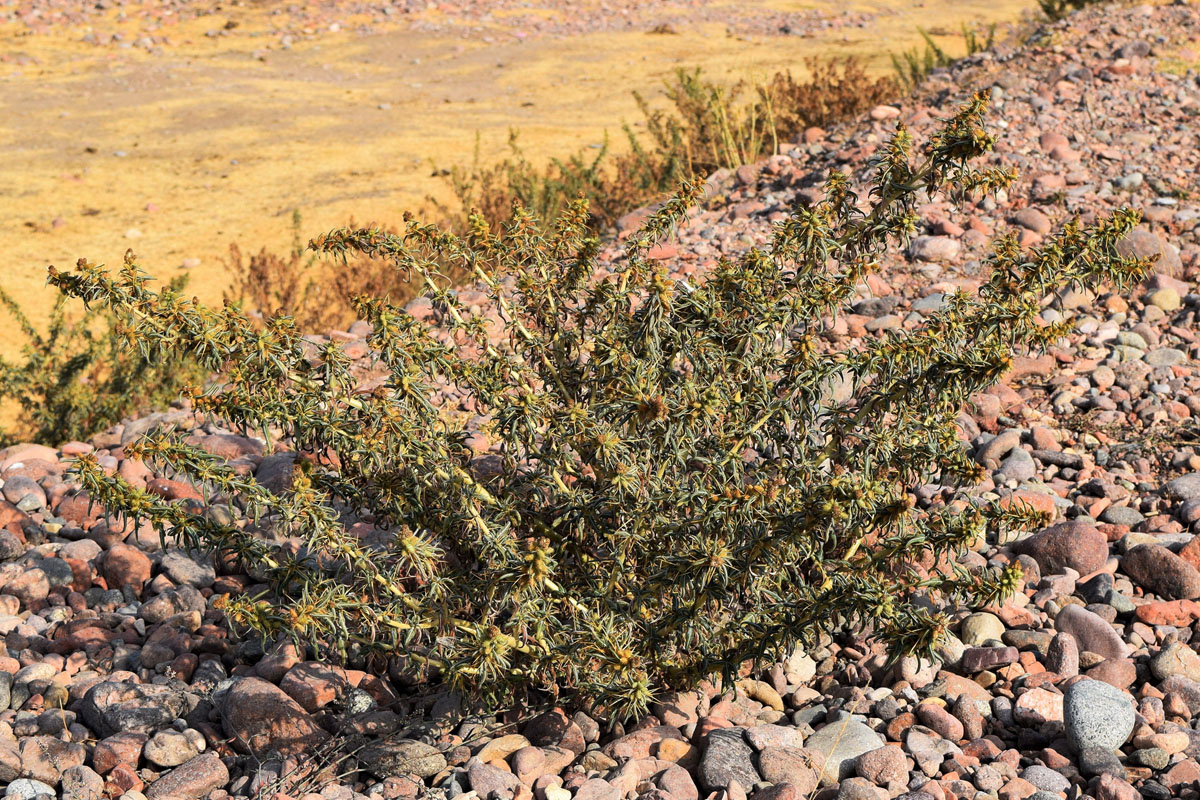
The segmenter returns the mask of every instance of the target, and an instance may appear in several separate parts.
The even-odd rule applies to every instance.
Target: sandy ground
[[[781,68],[801,69],[805,55],[860,54],[881,72],[890,69],[887,54],[915,44],[917,25],[943,32],[948,51],[961,51],[960,24],[1014,21],[1034,4],[1020,0],[905,3],[865,0],[854,5],[757,0],[643,4],[631,17],[593,26],[573,24],[574,15],[612,10],[592,2],[541,6],[534,0],[461,19],[434,6],[387,21],[350,11],[331,19],[319,6],[285,34],[275,2],[212,8],[194,18],[146,26],[130,3],[80,20],[48,23],[39,31],[17,21],[0,22],[0,249],[0,281],[41,320],[50,297],[43,285],[46,265],[69,266],[80,256],[115,265],[130,246],[150,273],[165,277],[189,264],[192,290],[203,299],[218,300],[227,277],[221,260],[231,242],[286,250],[293,208],[302,212],[305,236],[350,222],[395,222],[405,209],[420,210],[428,195],[447,192],[431,167],[469,162],[478,131],[485,159],[504,152],[509,126],[518,127],[527,153],[565,155],[638,117],[629,90],[653,88],[678,66],[702,65],[713,76],[765,76]],[[800,20],[800,35],[778,31],[780,18]],[[650,32],[663,17],[671,19],[672,34]],[[0,343],[0,353],[11,353],[17,342]]]

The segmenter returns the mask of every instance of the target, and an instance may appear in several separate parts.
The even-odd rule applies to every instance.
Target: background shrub
[[[541,219],[556,219],[580,195],[588,200],[589,225],[601,231],[613,227],[619,217],[634,209],[661,200],[683,181],[724,168],[734,168],[777,152],[780,143],[791,141],[808,126],[823,126],[852,116],[895,96],[899,86],[889,77],[870,79],[860,61],[850,58],[806,61],[808,77],[799,81],[790,71],[777,73],[767,82],[740,81],[728,87],[706,79],[700,68],[680,69],[663,85],[666,107],[657,107],[635,91],[644,129],[639,135],[628,125],[623,126],[626,150],[613,155],[608,138],[597,152],[582,150],[564,160],[552,159],[547,166],[531,163],[519,146],[517,131],[510,131],[510,156],[492,167],[480,163],[478,141],[473,165],[446,171],[458,207],[433,203],[449,226],[466,231],[468,215],[473,209],[494,228],[509,220],[514,207],[522,207]]]
[[[1040,520],[1029,508],[1001,509],[967,500],[919,511],[912,500],[917,487],[932,482],[965,488],[981,476],[958,434],[956,418],[965,399],[1003,376],[1016,348],[1044,346],[1066,334],[1068,321],[1042,326],[1039,301],[1063,286],[1138,279],[1149,262],[1119,257],[1114,245],[1138,220],[1124,210],[1087,228],[1071,223],[1034,252],[1023,252],[1011,235],[996,241],[990,280],[973,296],[957,293],[913,331],[890,331],[857,350],[827,351],[819,321],[842,308],[889,248],[906,245],[927,194],[957,196],[1007,186],[1013,174],[967,163],[994,143],[980,125],[986,99],[981,95],[946,123],[917,156],[902,126],[876,158],[870,200],[862,209],[845,175],[833,174],[820,204],[798,208],[777,227],[772,247],[718,264],[699,284],[672,281],[645,253],[681,220],[699,191],[689,184],[630,238],[625,260],[601,271],[585,203],[577,202],[547,231],[524,211],[494,232],[478,214],[465,237],[411,221],[403,233],[341,229],[312,241],[315,252],[386,259],[419,282],[444,312],[448,338],[381,299],[363,298],[358,304],[390,381],[369,393],[358,389],[337,341],[310,357],[291,319],[274,318],[256,327],[233,307],[216,310],[153,292],[131,266],[115,277],[84,261],[71,275],[52,271],[50,280],[67,294],[113,311],[130,343],[150,354],[183,352],[226,374],[222,387],[191,393],[197,408],[239,429],[268,432],[298,453],[289,486],[275,493],[167,433],[127,446],[126,453],[186,476],[229,505],[233,521],[195,514],[104,473],[89,456],[78,460],[79,480],[108,509],[148,520],[187,544],[234,555],[271,586],[265,596],[229,598],[222,604],[231,621],[271,636],[287,634],[358,659],[402,657],[414,676],[436,676],[493,702],[527,690],[597,698],[616,714],[638,714],[656,692],[761,658],[835,628],[866,628],[900,652],[930,653],[949,626],[945,609],[991,602],[1019,584],[1019,571],[966,570],[956,557],[985,537]],[[499,449],[480,459],[465,444],[467,431],[433,400],[442,386],[455,386],[488,418]],[[458,304],[444,265],[455,264],[486,288],[507,324],[503,336],[489,337],[489,320]]]
[[[264,248],[247,258],[236,243],[231,244],[225,265],[231,274],[231,288],[225,292],[225,302],[237,304],[253,320],[261,324],[269,316],[289,316],[298,328],[307,333],[318,333],[346,327],[356,319],[354,298],[360,295],[385,298],[402,306],[420,291],[385,261],[364,256],[333,263],[306,252],[300,238],[301,217],[297,210],[293,215],[293,245],[284,257]]]
[[[32,326],[19,304],[1,288],[0,300],[26,338],[20,361],[0,360],[0,408],[14,412],[15,421],[8,430],[0,430],[0,445],[20,440],[56,445],[73,440],[82,440],[124,418],[152,408],[162,407],[177,399],[183,386],[203,379],[203,373],[193,359],[180,353],[163,351],[156,357],[129,350],[119,321],[110,313],[94,311],[71,316],[69,299],[61,295],[56,302],[45,333]],[[165,303],[182,291],[186,280],[180,278],[172,282],[161,296]]]

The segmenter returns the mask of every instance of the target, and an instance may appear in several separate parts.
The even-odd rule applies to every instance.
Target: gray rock
[[[1092,747],[1099,747],[1115,750],[1123,744],[1132,732],[1135,719],[1135,715],[1130,696],[1108,684],[1098,680],[1082,680],[1069,687],[1064,698],[1063,709],[1065,734],[1078,753]]]
[[[1189,360],[1187,354],[1180,350],[1172,348],[1160,348],[1147,352],[1143,359],[1146,363],[1154,367],[1172,366],[1185,363]]]
[[[1100,517],[1101,521],[1108,523],[1133,527],[1144,521],[1145,517],[1142,513],[1125,505],[1111,506],[1103,511]]]
[[[947,236],[917,236],[911,243],[909,250],[911,257],[918,261],[940,263],[951,262],[955,260],[959,254],[961,246],[959,241]]]
[[[856,759],[864,753],[869,752],[885,745],[883,738],[864,723],[840,711],[830,715],[827,722],[806,740],[805,749],[819,753],[824,759],[821,771],[821,784],[829,787],[854,774]]]
[[[1125,769],[1116,753],[1103,747],[1087,747],[1079,753],[1078,760],[1081,773],[1087,778],[1108,774],[1124,779],[1126,775]]]
[[[179,766],[200,754],[196,742],[184,733],[173,729],[167,729],[157,733],[148,740],[143,747],[143,757],[153,764],[167,768]],[[202,738],[198,741],[203,742]]]
[[[1070,781],[1059,772],[1041,765],[1032,765],[1022,770],[1021,777],[1042,791],[1054,793],[1065,792],[1070,788]]]
[[[150,734],[168,726],[185,712],[187,703],[183,693],[167,686],[118,682],[102,682],[88,690],[81,704],[81,715],[90,728],[101,737],[110,736],[121,731],[129,731]]]
[[[1170,761],[1170,756],[1165,750],[1156,747],[1136,750],[1131,757],[1134,762],[1143,766],[1149,767],[1157,771],[1164,770]]]
[[[905,750],[910,753],[920,769],[928,774],[936,774],[945,758],[952,755],[961,754],[961,749],[954,742],[940,737],[924,726],[914,725],[907,730],[904,735],[904,742]]]
[[[760,751],[770,747],[784,747],[796,749],[802,748],[804,744],[804,732],[798,727],[773,724],[765,724],[748,727],[745,732],[745,739],[754,749]]]
[[[89,767],[80,765],[70,767],[63,771],[61,778],[62,800],[100,800],[104,793],[104,779]]]
[[[194,556],[182,550],[171,549],[161,558],[160,567],[176,585],[188,585],[200,590],[213,585],[216,578],[216,571],[210,560],[199,554]]]
[[[163,621],[172,616],[190,611],[196,611],[202,614],[206,608],[206,600],[197,589],[190,585],[185,584],[175,589],[170,589],[165,591],[143,604],[140,610],[140,615],[148,624],[156,624]]]
[[[26,549],[25,545],[16,535],[5,529],[0,529],[0,562],[4,562],[13,560],[23,555]]]
[[[762,779],[754,765],[754,751],[744,740],[744,729],[740,727],[712,730],[708,736],[708,743],[700,762],[697,775],[700,787],[705,793],[728,788],[734,780],[746,791]]]
[[[34,800],[43,795],[53,798],[57,798],[57,793],[54,788],[40,781],[24,778],[12,781],[5,790],[5,798],[16,798],[20,800]]]
[[[1031,480],[1037,473],[1038,467],[1032,456],[1022,448],[1015,448],[1010,453],[993,473],[994,478],[1001,480],[1010,479],[1020,481]]]
[[[1162,491],[1167,498],[1178,501],[1200,500],[1200,472],[1194,472],[1174,479],[1165,484]]]
[[[367,747],[358,756],[359,762],[373,774],[382,779],[394,776],[408,776],[413,775],[423,778],[431,777],[446,768],[447,763],[443,754],[434,747],[418,740],[403,739],[395,741],[382,741]]]
[[[1182,675],[1193,680],[1200,680],[1200,656],[1188,646],[1177,641],[1172,641],[1157,652],[1150,660],[1150,668],[1155,677],[1160,681],[1174,675]]]

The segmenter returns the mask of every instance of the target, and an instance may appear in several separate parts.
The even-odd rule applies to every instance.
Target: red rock
[[[964,754],[972,756],[981,760],[993,758],[1001,752],[1001,748],[994,742],[987,738],[979,738],[970,741],[962,747]]]
[[[1068,566],[1083,575],[1099,570],[1108,559],[1108,545],[1106,537],[1094,526],[1079,521],[1067,521],[1046,528],[1036,534],[1013,544],[1011,548],[1015,553],[1029,555],[1037,561],[1044,575],[1060,573]]]
[[[109,774],[105,785],[114,787],[117,791],[107,792],[111,797],[116,797],[130,791],[140,791],[144,786],[143,782],[131,766],[121,762],[113,768]]]
[[[50,586],[46,573],[40,569],[28,569],[10,580],[0,589],[0,593],[7,594],[17,598],[23,608],[30,609],[35,606],[41,607],[49,594]]]
[[[199,438],[198,446],[203,450],[226,460],[231,461],[244,456],[262,456],[264,452],[263,443],[257,440],[235,434],[212,434]]]
[[[103,557],[102,573],[109,587],[119,589],[129,585],[139,596],[143,587],[151,578],[151,563],[148,557],[134,546],[123,544],[116,544],[107,551]]]
[[[1189,563],[1166,548],[1155,544],[1144,544],[1131,548],[1121,560],[1121,570],[1142,587],[1168,600],[1200,598],[1200,572]]]
[[[190,652],[181,654],[174,659],[170,666],[171,672],[179,679],[186,683],[190,683],[193,674],[198,665],[198,658],[196,654]]]
[[[86,492],[79,492],[63,496],[55,507],[55,513],[73,525],[88,531],[103,515],[103,510],[98,503],[92,503],[89,496]]]
[[[1090,678],[1103,681],[1123,691],[1128,690],[1136,678],[1136,668],[1133,662],[1125,657],[1117,659],[1108,659],[1086,670],[1086,676]]]
[[[279,684],[280,688],[295,700],[308,712],[314,712],[334,700],[340,692],[346,691],[349,686],[345,671],[339,667],[316,662],[308,662],[297,665],[288,671]]]
[[[1047,131],[1040,134],[1039,139],[1039,145],[1044,152],[1048,153],[1054,148],[1060,146],[1069,146],[1069,141],[1063,134],[1056,131]]]
[[[1038,790],[1032,783],[1021,778],[1017,777],[1010,780],[1003,786],[999,789],[998,794],[1000,800],[1022,800],[1029,797]]]
[[[906,712],[898,715],[888,722],[885,731],[888,740],[898,742],[903,740],[904,733],[918,722],[914,713]]]
[[[202,495],[191,484],[162,478],[154,478],[147,481],[146,490],[169,501],[186,500],[203,500]]]
[[[1052,497],[1047,493],[1018,489],[1000,498],[999,503],[1000,507],[1005,508],[1015,505],[1027,505],[1038,511],[1047,515],[1052,519],[1056,512],[1056,507]]]
[[[101,740],[96,744],[92,757],[92,768],[101,775],[108,773],[118,765],[123,763],[136,768],[144,745],[149,737],[145,733],[129,732],[120,732]]]
[[[888,745],[863,754],[857,759],[855,768],[858,775],[881,787],[886,787],[890,784],[905,782],[908,776],[907,758],[903,750],[895,745]]]
[[[94,573],[90,565],[86,562],[78,559],[70,558],[61,558],[71,568],[74,579],[71,587],[73,590],[82,594],[88,590],[92,585]]]
[[[693,742],[697,744],[703,744],[706,740],[709,733],[716,729],[732,727],[734,725],[728,720],[709,716],[701,717],[697,724],[696,730],[693,737]]]
[[[328,736],[298,703],[276,686],[258,678],[244,677],[235,682],[225,695],[220,710],[226,733],[233,738],[234,749],[244,753],[263,753],[274,750],[284,755],[302,755],[326,740]]]
[[[1013,708],[1015,718],[1025,724],[1040,725],[1046,722],[1063,722],[1063,695],[1041,688],[1037,688],[1026,692],[1018,697]]]
[[[1141,800],[1142,795],[1129,783],[1109,773],[1103,773],[1100,778],[1095,795],[1097,800]]]
[[[1200,618],[1200,604],[1193,600],[1177,600],[1146,603],[1137,607],[1135,614],[1139,621],[1151,626],[1162,625],[1167,625],[1179,627],[1187,627]],[[1198,536],[1193,541],[1200,540]]]
[[[53,463],[58,461],[58,452],[55,448],[45,445],[29,443],[18,443],[0,450],[0,472],[7,472],[20,464],[33,460],[40,460]]]
[[[191,759],[162,776],[151,784],[145,793],[148,800],[189,800],[208,796],[212,792],[225,786],[230,778],[228,770],[215,752],[206,752]]]
[[[1128,654],[1129,648],[1108,622],[1094,613],[1078,605],[1072,604],[1062,608],[1055,620],[1055,626],[1058,631],[1069,633],[1076,639],[1080,651],[1091,651],[1111,660],[1123,658]]]
[[[284,641],[275,645],[268,654],[255,665],[255,674],[273,683],[279,683],[289,670],[302,662],[303,658],[295,644],[289,641]],[[219,593],[234,593],[240,591],[240,587],[231,592],[223,591],[214,587]]]
[[[1178,556],[1187,562],[1196,569],[1200,570],[1200,537],[1195,537],[1186,543],[1178,552]]]
[[[1028,230],[1040,235],[1048,234],[1052,229],[1052,222],[1042,211],[1032,207],[1026,207],[1016,212],[1012,218],[1012,222]],[[1051,356],[1051,370],[1053,370],[1053,360]]]
[[[22,524],[29,519],[28,516],[6,500],[0,497],[0,528],[7,530],[16,536],[23,542],[25,541],[22,529]]]
[[[1175,794],[1179,789],[1190,787],[1200,780],[1200,766],[1191,757],[1181,761],[1171,768],[1162,778],[1162,782]]]
[[[602,750],[604,754],[619,761],[627,759],[645,759],[651,757],[651,750],[666,738],[684,740],[683,736],[678,729],[670,726],[658,726],[635,731],[607,744]]]

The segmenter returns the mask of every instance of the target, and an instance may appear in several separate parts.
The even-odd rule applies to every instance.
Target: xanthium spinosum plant
[[[170,290],[154,291],[130,257],[116,276],[87,262],[49,279],[66,294],[103,306],[121,318],[130,345],[151,357],[184,352],[222,376],[217,386],[191,392],[195,408],[240,430],[258,431],[298,452],[288,488],[272,491],[166,432],[139,441],[126,452],[193,481],[231,514],[194,513],[107,475],[91,457],[78,460],[78,476],[94,501],[191,546],[235,557],[269,584],[269,594],[228,598],[223,609],[234,624],[272,636],[287,634],[355,659],[399,657],[418,671],[494,703],[528,690],[600,701],[614,713],[636,714],[659,692],[746,665],[845,626],[865,628],[900,653],[931,654],[949,625],[945,609],[993,602],[1020,584],[1019,570],[968,570],[957,558],[973,543],[1042,521],[1029,506],[998,507],[967,498],[966,490],[983,475],[967,455],[955,422],[966,399],[1004,376],[1016,352],[1061,340],[1070,323],[1044,324],[1038,315],[1044,297],[1068,286],[1129,285],[1151,262],[1120,256],[1114,246],[1139,220],[1125,209],[1086,227],[1074,221],[1029,253],[1010,234],[995,241],[989,280],[974,294],[954,293],[915,329],[893,331],[843,351],[823,345],[821,320],[837,313],[890,249],[908,244],[925,196],[961,197],[1010,185],[1012,171],[972,166],[995,142],[981,125],[988,98],[979,94],[918,150],[902,125],[874,159],[870,197],[859,200],[845,175],[832,174],[821,202],[797,208],[775,228],[771,245],[719,263],[697,283],[671,280],[646,251],[669,235],[701,192],[687,184],[629,240],[624,259],[601,270],[585,204],[577,201],[548,231],[521,210],[498,232],[477,217],[464,238],[411,220],[402,234],[339,229],[309,243],[319,253],[388,258],[442,308],[449,339],[383,298],[360,298],[357,305],[389,380],[377,389],[361,390],[337,341],[311,358],[294,323],[284,316],[253,325],[234,307],[208,309]],[[499,446],[486,471],[465,443],[467,433],[433,402],[436,386],[463,392],[490,421],[489,435]],[[467,275],[487,290],[504,323],[504,337],[489,337],[487,317],[461,305],[444,275]],[[958,488],[958,502],[918,509],[914,490],[930,482]],[[848,387],[835,402],[831,385]]]

